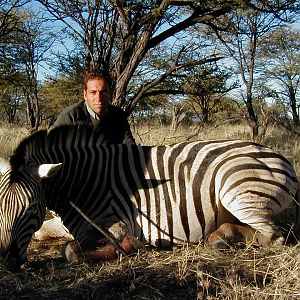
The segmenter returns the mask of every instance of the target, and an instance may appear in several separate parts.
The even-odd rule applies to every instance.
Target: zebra
[[[43,240],[60,237],[63,237],[67,239],[73,239],[73,237],[69,234],[67,229],[65,228],[60,219],[54,212],[50,211],[48,211],[49,216],[50,216],[48,220],[44,221],[42,226],[39,230],[34,233],[34,239],[39,240]],[[0,156],[0,178],[10,169],[10,165],[9,161],[5,158]]]
[[[218,248],[231,243],[252,241],[258,245],[279,244],[284,241],[283,235],[273,220],[274,216],[285,211],[293,203],[299,203],[299,185],[294,168],[286,158],[270,149],[250,141],[236,140],[218,140],[185,142],[164,146],[146,146],[123,144],[110,144],[101,131],[82,125],[56,127],[50,131],[41,130],[24,139],[15,150],[10,159],[11,168],[4,174],[0,182],[0,252],[11,270],[17,270],[27,259],[27,248],[35,231],[39,229],[45,217],[46,207],[59,215],[63,222],[75,239],[74,243],[66,246],[65,255],[69,261],[78,260],[78,251],[93,261],[113,256],[112,245],[105,243],[104,237],[80,214],[73,208],[72,203],[95,223],[111,231],[120,244],[130,253],[143,245],[166,247],[184,243],[196,244],[206,242],[213,247]],[[101,249],[110,253],[106,256],[101,254]],[[295,226],[296,232],[299,227],[298,222]]]

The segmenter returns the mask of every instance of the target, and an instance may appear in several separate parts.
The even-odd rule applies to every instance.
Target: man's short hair
[[[85,74],[83,80],[83,87],[85,91],[87,88],[87,82],[91,80],[98,79],[104,79],[110,87],[109,80],[104,75],[101,71],[93,70],[94,71],[90,71]]]

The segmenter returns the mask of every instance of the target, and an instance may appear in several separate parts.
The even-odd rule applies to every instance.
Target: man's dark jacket
[[[110,104],[105,114],[102,116],[100,120],[97,120],[91,116],[86,107],[85,101],[83,101],[69,106],[60,113],[53,125],[53,127],[57,127],[62,125],[83,124],[89,124],[100,129],[107,137],[111,143],[127,143],[134,144],[135,142],[127,119],[124,112],[119,108]]]

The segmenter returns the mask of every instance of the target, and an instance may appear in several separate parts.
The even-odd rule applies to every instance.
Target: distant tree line
[[[94,69],[101,70],[109,80],[113,91],[113,104],[121,107],[136,121],[154,119],[172,124],[174,131],[183,121],[196,122],[200,126],[217,122],[247,120],[256,139],[263,135],[271,122],[295,128],[299,127],[300,31],[293,25],[299,14],[299,1],[261,1],[231,0],[227,1],[145,0],[138,1],[110,0],[61,1],[57,0],[5,0],[0,2],[0,119],[5,122],[25,124],[35,131],[42,125],[49,125],[63,108],[82,99],[82,78],[85,72]]]

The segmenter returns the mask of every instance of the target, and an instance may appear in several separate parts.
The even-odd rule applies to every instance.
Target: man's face
[[[97,79],[93,79],[88,81],[87,84],[87,88],[83,91],[84,98],[89,106],[96,114],[100,114],[105,111],[109,104],[111,95],[110,96],[110,92],[108,84],[105,79],[101,78]]]

